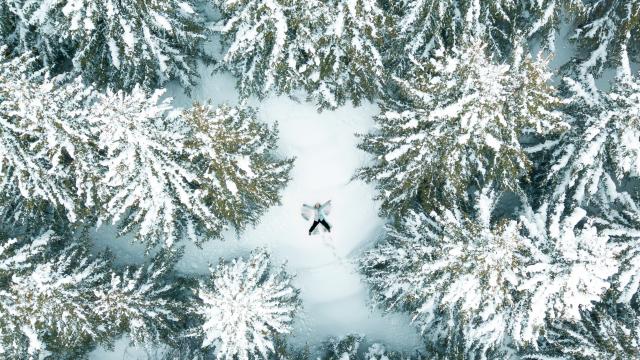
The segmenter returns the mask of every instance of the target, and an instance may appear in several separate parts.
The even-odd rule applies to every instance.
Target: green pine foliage
[[[633,61],[639,62],[640,58],[640,0],[597,0],[585,2],[581,15],[575,25],[576,29],[572,38],[577,46],[577,53],[569,65],[582,79],[591,75],[599,75],[608,67],[616,67],[627,61],[625,58],[628,52]]]
[[[324,345],[325,351],[323,358],[329,360],[354,360],[358,359],[358,352],[360,345],[364,338],[364,336],[357,334],[351,334],[341,337],[333,337],[326,341]]]
[[[175,259],[170,256],[160,255],[152,260],[147,266],[139,268],[129,267],[122,271],[114,270],[105,257],[92,257],[88,251],[88,245],[82,241],[62,238],[50,230],[32,238],[0,238],[0,311],[4,316],[0,320],[0,353],[3,357],[19,359],[50,358],[78,358],[95,344],[108,344],[116,337],[128,332],[136,342],[153,342],[166,337],[170,328],[185,306],[169,297],[177,287],[167,281],[167,275]]]
[[[134,232],[137,238],[151,246],[161,243],[170,248],[178,239],[187,238],[199,243],[206,238],[216,238],[230,225],[239,231],[249,224],[255,224],[267,208],[279,202],[279,192],[288,182],[293,159],[279,159],[273,155],[277,140],[277,130],[258,122],[254,110],[240,107],[199,105],[180,111],[173,110],[170,99],[159,100],[164,92],[159,90],[151,94],[138,87],[127,93],[123,91],[102,93],[84,85],[79,79],[72,80],[29,77],[31,59],[25,56],[3,62],[0,74],[0,183],[3,202],[0,206],[2,218],[9,224],[28,224],[34,230],[38,221],[47,226],[48,219],[63,220],[78,226],[90,226],[97,222],[109,221],[119,226],[122,233]]]
[[[582,0],[553,0],[525,1],[515,0],[501,1],[489,0],[485,1],[469,0],[433,0],[411,1],[401,1],[401,9],[397,25],[397,32],[400,36],[396,52],[405,51],[406,57],[405,62],[429,58],[435,50],[443,47],[450,48],[462,46],[469,37],[483,38],[496,58],[507,59],[513,52],[513,39],[523,36],[529,41],[539,44],[541,48],[554,53],[557,33],[563,20],[570,21],[582,8]]]
[[[571,129],[558,140],[549,143],[551,161],[545,167],[546,178],[543,186],[550,190],[545,200],[551,203],[559,215],[567,208],[593,206],[605,210],[617,202],[624,202],[627,195],[620,185],[623,180],[630,177],[637,178],[640,174],[640,148],[637,141],[640,129],[640,77],[632,74],[627,64],[618,74],[610,91],[606,92],[599,90],[593,86],[569,79],[565,80],[573,94],[567,112],[572,115]],[[545,146],[540,146],[536,150],[545,150]]]
[[[612,279],[619,269],[618,258],[621,248],[610,241],[608,233],[597,228],[584,210],[578,211],[556,224],[547,222],[550,216],[543,209],[535,213],[526,205],[519,220],[491,220],[497,199],[490,193],[483,194],[476,205],[478,215],[474,219],[457,209],[427,215],[420,211],[412,211],[396,224],[388,226],[387,239],[361,256],[359,267],[371,289],[375,303],[388,311],[408,311],[425,338],[428,348],[445,355],[456,353],[457,357],[487,359],[508,356],[537,342],[540,336],[545,335],[550,321],[580,322],[581,311],[591,309],[614,285]]]
[[[356,106],[364,100],[372,101],[375,97],[383,92],[385,72],[381,52],[386,19],[383,11],[378,5],[376,0],[358,0],[354,1],[335,0],[324,2],[320,16],[321,22],[315,38],[307,52],[308,60],[299,68],[310,98],[322,108],[336,109],[350,99]]]
[[[90,141],[92,135],[86,119],[91,112],[87,102],[94,96],[94,91],[78,80],[66,81],[51,78],[44,74],[33,71],[34,59],[26,55],[0,63],[0,196],[2,200],[0,211],[4,226],[18,226],[28,224],[33,228],[37,228],[36,222],[46,224],[48,219],[66,220],[72,222],[90,222],[92,217],[87,210],[95,201],[95,181],[96,153]]]
[[[266,208],[279,202],[278,192],[289,180],[288,174],[292,166],[292,160],[278,160],[272,154],[277,138],[275,130],[257,122],[254,111],[227,106],[217,107],[197,104],[179,114],[171,113],[168,100],[158,102],[162,92],[157,92],[150,98],[138,88],[130,94],[107,94],[95,110],[104,117],[101,121],[100,144],[108,156],[102,164],[106,167],[100,190],[105,219],[119,225],[123,234],[136,230],[138,239],[152,246],[163,240],[165,247],[171,247],[178,239],[187,238],[199,244],[206,239],[219,238],[230,223],[240,232],[247,224],[254,224]]]
[[[215,0],[214,4],[221,10],[223,17],[219,26],[225,46],[222,67],[236,76],[239,93],[244,97],[255,94],[262,98],[272,92],[278,93],[289,92],[298,88],[306,89],[310,98],[322,109],[334,109],[349,100],[356,104],[372,99],[382,92],[385,73],[381,52],[387,19],[375,0],[359,0],[355,1],[337,0],[330,1],[272,0],[267,1],[247,0],[239,1]]]
[[[206,281],[201,281],[197,289],[197,296],[200,300],[194,307],[194,311],[201,317],[201,322],[193,332],[203,339],[201,348],[213,349],[216,357],[220,358],[245,360],[259,358],[265,359],[275,352],[278,337],[290,333],[293,319],[302,306],[298,291],[292,284],[293,277],[285,271],[284,267],[272,268],[269,254],[265,250],[255,250],[247,259],[237,258],[228,263],[222,262],[211,268],[211,277]]]
[[[475,41],[448,52],[440,51],[430,60],[416,65],[413,71],[402,78],[396,78],[400,96],[381,105],[381,112],[376,118],[378,130],[364,137],[359,147],[375,156],[375,163],[359,170],[356,176],[367,181],[376,183],[383,213],[388,214],[409,208],[417,198],[428,211],[442,204],[468,203],[471,190],[490,185],[503,190],[517,191],[520,180],[527,180],[531,165],[526,152],[520,141],[521,136],[528,133],[542,135],[563,127],[562,116],[557,110],[559,103],[555,90],[548,83],[550,75],[543,61],[536,61],[518,51],[511,65],[496,64],[487,57],[485,44]]]
[[[196,62],[197,58],[204,55],[200,47],[205,37],[203,24],[196,14],[194,3],[189,0],[151,0],[145,1],[125,0],[121,1],[111,0],[88,1],[84,0],[2,0],[0,10],[9,20],[3,21],[2,28],[6,41],[17,54],[33,50],[47,67],[60,71],[70,67],[85,80],[103,87],[129,90],[138,85],[147,88],[156,88],[173,79],[188,89],[194,85],[198,76]]]
[[[274,156],[278,135],[277,124],[272,128],[257,120],[255,109],[222,105],[215,108],[209,104],[201,104],[195,103],[192,107],[184,110],[181,117],[190,130],[186,137],[184,146],[189,162],[195,166],[202,179],[206,179],[201,185],[201,190],[207,194],[205,200],[215,214],[223,217],[237,229],[241,231],[247,224],[256,224],[263,213],[271,206],[279,204],[279,193],[290,180],[289,173],[293,165],[293,159],[279,159]]]
[[[562,360],[596,360],[611,359],[618,360],[640,358],[640,317],[637,311],[627,306],[622,306],[614,304],[601,304],[591,311],[584,311],[580,323],[569,323],[563,322],[554,324],[540,345],[539,349],[531,354],[525,353],[524,359],[534,359],[545,360],[550,358]]]

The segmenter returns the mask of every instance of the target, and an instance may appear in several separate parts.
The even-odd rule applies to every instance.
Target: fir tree
[[[514,310],[517,314],[516,321],[519,324],[513,334],[514,340],[519,343],[533,343],[550,322],[561,321],[576,322],[580,320],[581,312],[593,309],[594,304],[602,300],[608,290],[613,287],[613,278],[619,270],[619,258],[622,248],[612,240],[608,232],[600,229],[599,219],[587,215],[587,211],[581,208],[576,208],[562,218],[555,217],[544,204],[534,214],[527,204],[522,212],[521,220],[528,236],[536,246],[532,251],[536,263],[525,268],[526,276],[517,289],[523,294]]]
[[[27,1],[3,0],[13,19],[15,29],[6,31],[10,33],[9,42],[20,52],[35,50],[46,66],[58,68],[66,61],[70,61],[74,70],[86,80],[101,86],[130,90],[137,84],[150,88],[157,88],[172,78],[188,88],[193,85],[197,77],[196,58],[203,53],[199,48],[204,38],[204,29],[198,18],[190,0],[175,0],[125,1],[105,0],[93,1],[81,0]]]
[[[101,183],[100,194],[104,204],[105,217],[120,225],[122,233],[136,230],[137,236],[151,246],[162,240],[166,247],[171,247],[178,238],[186,237],[199,244],[205,236],[218,238],[229,222],[240,231],[245,224],[257,222],[258,216],[269,206],[278,202],[278,191],[286,184],[292,160],[276,160],[269,151],[275,147],[276,132],[254,120],[254,111],[225,106],[215,109],[210,106],[197,105],[181,113],[171,112],[169,100],[158,101],[163,92],[157,91],[151,98],[138,88],[130,94],[109,93],[93,108],[102,118],[97,120],[101,127],[99,145],[106,153],[106,158],[102,163],[106,169]]]
[[[202,190],[207,194],[206,201],[213,208],[213,212],[232,224],[237,230],[241,230],[248,224],[256,224],[263,213],[271,206],[279,203],[279,192],[289,181],[289,173],[292,167],[293,159],[279,160],[273,156],[277,140],[277,125],[271,129],[256,119],[255,109],[223,105],[216,107],[196,103],[190,108],[183,111],[181,117],[190,129],[184,145],[189,159],[189,163],[193,164],[202,180],[200,184]]]
[[[482,219],[474,220],[457,211],[429,217],[420,212],[409,212],[397,226],[389,228],[387,240],[363,256],[360,261],[360,269],[371,287],[375,301],[388,310],[407,310],[413,314],[413,320],[420,328],[427,341],[429,347],[444,349],[450,354],[476,354],[483,358],[499,349],[509,333],[512,322],[516,290],[524,274],[524,268],[532,263],[529,254],[532,242],[520,234],[520,225],[515,221],[503,222],[492,227],[488,222],[492,207],[490,198],[483,197],[482,205],[478,209]]]
[[[101,127],[99,145],[107,155],[101,164],[105,169],[100,185],[100,196],[105,218],[120,226],[122,234],[135,230],[137,238],[151,246],[163,241],[165,247],[171,247],[182,235],[198,242],[203,231],[218,235],[224,226],[224,219],[213,212],[205,201],[206,194],[197,187],[204,180],[188,165],[184,150],[186,130],[177,116],[169,116],[170,100],[158,101],[164,92],[157,91],[149,97],[141,88],[135,88],[130,94],[109,92],[94,107],[97,124]]]
[[[113,338],[125,332],[129,333],[135,342],[149,342],[165,340],[184,305],[170,298],[176,287],[166,281],[166,277],[173,260],[171,257],[158,257],[142,268],[127,267],[123,272],[114,271],[105,257],[93,257],[88,252],[88,246],[80,239],[65,239],[49,230],[36,238],[2,238],[0,242],[0,311],[4,316],[0,320],[0,355],[12,354],[19,358],[37,358],[51,355],[55,358],[78,358],[93,345],[100,344],[108,345]]]
[[[542,360],[551,358],[562,360],[597,360],[612,359],[619,360],[640,358],[640,328],[638,312],[626,306],[619,306],[611,304],[600,304],[591,311],[583,311],[581,321],[577,322],[561,322],[553,324],[544,338],[538,351],[533,354],[523,356],[524,359],[538,359]]]
[[[173,335],[177,333],[177,323],[181,320],[187,309],[186,305],[177,300],[179,288],[179,280],[170,277],[173,266],[181,256],[181,252],[173,252],[162,250],[146,264],[137,267],[128,266],[120,271],[111,271],[105,279],[104,284],[94,292],[96,306],[94,310],[106,323],[110,333],[119,334],[125,331],[133,343],[137,345],[165,343],[170,343],[174,342]]]
[[[638,197],[627,184],[632,183],[640,176],[640,149],[638,145],[640,112],[640,81],[638,75],[632,75],[625,55],[615,80],[609,92],[597,90],[593,84],[585,84],[569,79],[565,80],[573,95],[567,112],[572,115],[571,129],[556,140],[537,148],[543,153],[550,149],[550,160],[542,169],[545,175],[540,201],[548,210],[556,223],[573,213],[576,208],[583,208],[599,218],[605,231],[622,250],[619,259],[620,270],[615,279],[619,302],[629,303],[636,295],[640,286],[640,279],[637,275],[640,252],[638,225]]]
[[[21,357],[28,353],[30,357],[35,358],[42,354],[53,353],[74,353],[94,342],[105,342],[109,335],[106,327],[100,326],[100,320],[95,312],[92,291],[100,285],[106,269],[106,262],[96,259],[90,259],[86,251],[81,245],[75,244],[66,245],[60,244],[61,239],[51,232],[47,232],[30,242],[27,240],[3,239],[3,251],[1,255],[3,286],[3,308],[12,309],[8,320],[20,325],[16,333],[7,333],[8,338],[1,339],[3,343],[11,342],[13,336],[28,338],[28,348],[17,350]],[[61,251],[52,251],[48,248],[61,246]],[[23,265],[16,267],[16,262]]]
[[[26,55],[0,63],[0,195],[3,201],[0,210],[4,224],[17,225],[29,223],[30,227],[37,230],[36,220],[45,224],[53,211],[53,219],[62,219],[74,222],[88,222],[91,217],[87,210],[94,204],[95,192],[93,188],[96,162],[96,155],[91,143],[91,131],[86,120],[90,113],[88,103],[94,94],[92,89],[83,85],[80,80],[68,81],[61,79],[51,79],[41,72],[33,72],[34,59]]]
[[[220,27],[223,42],[226,48],[223,60],[224,67],[237,77],[237,86],[242,96],[247,97],[252,94],[256,94],[264,98],[277,84],[278,78],[295,83],[299,81],[295,72],[291,78],[286,75],[288,71],[295,70],[295,64],[291,64],[289,59],[295,58],[295,49],[291,49],[291,37],[289,29],[288,9],[304,1],[293,0],[289,1],[275,0],[264,1],[254,0],[231,1],[227,0],[213,0],[214,4],[220,9],[223,17]]]
[[[375,302],[389,310],[411,311],[415,323],[421,328],[429,347],[435,350],[462,357],[486,358],[503,357],[514,352],[507,344],[519,348],[535,342],[550,321],[579,321],[581,310],[592,309],[593,303],[600,300],[611,286],[611,278],[618,270],[617,256],[620,249],[609,242],[609,236],[596,228],[583,209],[557,223],[547,223],[548,216],[543,209],[534,214],[528,206],[519,220],[491,222],[490,218],[495,202],[490,195],[482,195],[477,205],[478,218],[469,218],[458,210],[448,210],[428,216],[419,212],[411,212],[398,224],[389,228],[387,240],[365,254],[360,261],[360,268],[371,288]]]
[[[101,93],[83,85],[81,79],[54,78],[29,75],[33,59],[26,56],[1,63],[0,83],[0,195],[3,200],[0,207],[4,227],[25,224],[37,232],[39,221],[44,227],[64,219],[74,225],[91,226],[97,218],[118,223],[123,233],[134,231],[150,246],[162,242],[169,248],[178,238],[187,237],[199,243],[205,235],[216,238],[231,223],[239,232],[248,224],[255,224],[267,208],[279,202],[279,191],[288,181],[293,159],[278,160],[272,153],[277,143],[277,131],[257,121],[255,110],[226,106],[195,105],[183,112],[173,110],[170,99],[159,100],[164,92],[159,90],[150,95],[137,86],[129,94],[122,91]]]
[[[364,336],[357,334],[350,334],[340,338],[334,337],[331,338],[323,344],[325,354],[323,355],[323,359],[332,360],[354,360],[358,359],[358,352],[360,345],[364,338]]]
[[[497,57],[505,59],[510,56],[514,39],[520,36],[540,44],[542,48],[554,53],[557,30],[567,13],[576,14],[583,8],[581,0],[551,0],[529,1],[512,0],[506,1],[448,0],[423,0],[421,1],[403,1],[402,9],[398,25],[399,42],[407,53],[407,60],[428,58],[433,51],[443,47],[448,48],[459,47],[470,37],[484,38],[491,50]]]
[[[365,136],[359,147],[375,156],[376,164],[358,170],[357,176],[369,182],[376,181],[383,214],[405,209],[418,198],[426,209],[432,209],[439,203],[450,205],[457,201],[465,203],[469,191],[491,184],[499,189],[515,191],[521,179],[527,179],[531,163],[519,139],[524,133],[544,134],[561,126],[561,115],[555,110],[559,102],[552,87],[547,84],[550,74],[546,71],[544,62],[532,60],[518,51],[511,66],[495,64],[487,58],[485,46],[479,42],[473,42],[449,53],[440,52],[428,62],[416,65],[415,70],[403,78],[395,78],[401,94],[401,100],[386,101],[376,119],[378,129],[373,133]]]
[[[577,44],[578,54],[569,65],[573,67],[581,78],[588,78],[590,74],[599,75],[606,67],[614,67],[626,62],[627,52],[636,61],[640,61],[640,0],[598,0],[596,1],[585,2],[581,15],[576,25],[575,33],[572,37]]]
[[[571,24],[584,10],[584,2],[581,0],[544,0],[540,1],[516,1],[518,7],[515,8],[517,21],[511,24],[512,31],[519,31],[521,28],[523,33],[530,42],[534,41],[540,44],[541,48],[552,54],[556,52],[557,35],[563,22]]]
[[[558,217],[568,208],[594,206],[602,210],[609,209],[615,201],[626,201],[619,184],[626,178],[640,176],[640,148],[638,143],[640,119],[640,80],[638,76],[631,76],[628,64],[622,67],[614,84],[609,92],[598,91],[594,86],[585,85],[570,79],[565,79],[573,94],[568,112],[574,117],[569,131],[548,146],[541,146],[536,150],[544,150],[551,146],[551,161],[546,167],[545,198],[554,208]]]
[[[324,2],[323,12],[320,17],[322,24],[309,52],[309,59],[303,66],[302,77],[307,79],[306,88],[311,98],[322,108],[334,109],[350,100],[357,105],[363,100],[371,100],[383,91],[383,82],[385,74],[381,52],[385,25],[385,17],[376,0],[333,0]]]
[[[273,353],[275,337],[289,333],[293,319],[300,306],[299,291],[291,285],[292,277],[285,272],[284,268],[272,269],[269,255],[264,251],[254,251],[247,260],[235,259],[227,264],[221,262],[216,268],[211,268],[211,279],[201,283],[197,291],[201,303],[197,305],[195,310],[202,318],[202,324],[194,331],[203,337],[202,348],[213,348],[217,358],[238,359],[268,358],[269,354]]]
[[[382,91],[384,69],[380,53],[386,24],[384,14],[374,0],[347,1],[343,0],[321,1],[280,0],[264,1],[247,0],[239,1],[215,0],[215,4],[220,8],[223,15],[220,27],[226,49],[222,65],[238,78],[237,84],[243,98],[253,94],[263,97],[272,91],[279,93],[291,91],[298,87],[305,88],[320,108],[336,108],[350,99],[357,105],[364,99],[371,99]]]

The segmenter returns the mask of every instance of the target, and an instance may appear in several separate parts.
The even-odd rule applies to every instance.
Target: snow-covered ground
[[[275,263],[287,263],[287,269],[296,275],[295,283],[300,288],[304,307],[297,320],[290,342],[295,345],[317,345],[328,337],[356,333],[367,335],[367,341],[380,341],[393,350],[411,351],[421,347],[420,337],[406,314],[385,314],[369,305],[366,288],[353,263],[360,251],[368,246],[380,236],[384,220],[377,216],[378,204],[372,200],[374,193],[373,187],[360,181],[351,181],[354,171],[368,160],[367,154],[355,148],[358,140],[355,134],[368,132],[373,125],[372,117],[377,111],[376,106],[370,104],[359,107],[345,106],[337,110],[318,113],[313,104],[299,103],[287,97],[273,97],[260,102],[253,100],[249,102],[258,108],[260,120],[271,124],[279,122],[279,155],[296,158],[291,181],[282,193],[282,205],[271,208],[261,219],[261,223],[237,236],[233,230],[227,233],[224,241],[212,241],[205,243],[201,249],[186,243],[185,255],[176,269],[184,273],[207,274],[209,265],[221,259],[247,255],[255,247],[265,247],[270,250]],[[177,88],[170,89],[170,95],[174,96],[176,106],[189,106],[192,100],[237,103],[237,93],[233,86],[233,79],[227,74],[212,74],[204,70],[201,83],[188,98]],[[131,245],[128,239],[115,239],[112,229],[104,227],[95,234],[96,248],[100,249],[108,246],[115,254],[119,263],[136,263],[143,260],[144,247],[139,244]],[[308,236],[309,223],[300,216],[301,203],[323,202],[332,199],[332,210],[328,220],[333,226],[331,234]],[[145,352],[119,345],[113,353],[102,350],[92,353],[93,359],[122,358],[133,359],[146,358]]]

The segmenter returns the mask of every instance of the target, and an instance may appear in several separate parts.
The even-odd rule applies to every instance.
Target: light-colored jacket
[[[318,208],[305,204],[303,204],[302,211],[302,217],[308,220],[313,216],[314,221],[319,221],[325,219],[330,212],[331,208],[331,199],[323,204]]]

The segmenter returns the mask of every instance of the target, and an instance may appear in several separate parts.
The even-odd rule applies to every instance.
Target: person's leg
[[[314,221],[310,229],[309,228],[309,233],[310,235],[319,223],[318,221]]]
[[[325,219],[321,219],[323,220],[320,220],[320,222],[327,230],[328,231],[330,232],[331,228],[327,222],[326,223]]]

